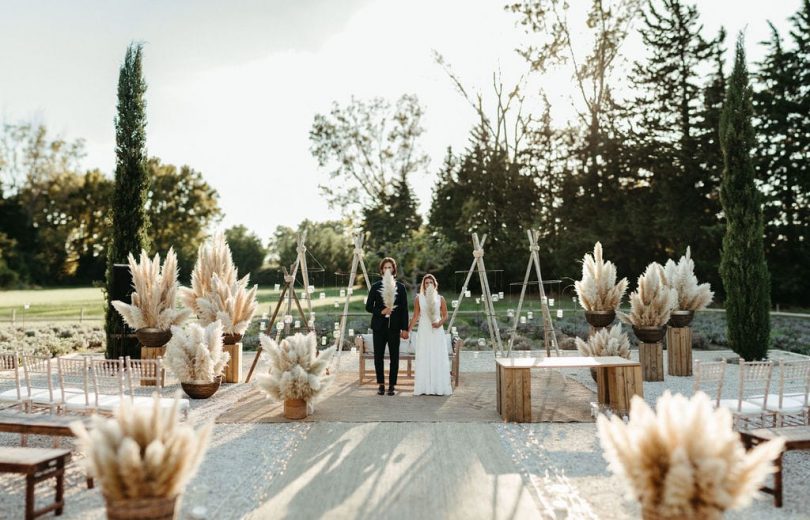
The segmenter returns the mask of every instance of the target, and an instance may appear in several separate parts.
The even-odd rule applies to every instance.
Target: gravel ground
[[[638,518],[638,508],[632,501],[624,499],[622,483],[609,473],[598,442],[595,424],[541,424],[499,424],[494,426],[519,471],[539,502],[539,511],[556,511],[555,518]],[[274,479],[283,473],[290,458],[306,439],[312,425],[306,423],[283,424],[220,424],[215,426],[212,444],[199,471],[186,490],[181,518],[193,518],[191,509],[198,508],[202,518],[241,518],[269,499],[268,492]],[[762,497],[744,511],[729,513],[728,518],[754,519],[761,518],[810,518],[810,496],[801,486],[810,479],[810,452],[790,452],[785,457],[785,507],[781,510],[773,508],[770,497]],[[103,501],[99,490],[86,490],[84,476],[78,464],[80,457],[75,454],[66,474],[66,499],[65,518],[95,519],[104,517]],[[193,402],[189,421],[196,425],[213,419],[236,402],[249,389],[249,385],[225,385],[213,399]],[[0,518],[20,518],[23,506],[24,480],[18,475],[1,475],[0,480]],[[652,404],[666,389],[691,395],[693,378],[666,377],[664,382],[644,383],[645,399]],[[491,352],[464,352],[461,364],[462,372],[493,370],[494,359]],[[729,363],[726,372],[724,396],[734,398],[737,386],[738,366]],[[565,370],[566,374],[596,391],[589,370]],[[357,371],[357,355],[345,351],[340,357],[340,371]],[[694,351],[695,359],[708,360],[731,356],[730,351]],[[0,445],[19,445],[19,436],[0,434]],[[47,447],[52,446],[49,438],[31,437],[28,445]],[[38,493],[42,503],[53,495],[46,483],[42,483]],[[772,351],[772,358],[800,358],[795,354]],[[244,362],[248,368],[254,354],[245,353]],[[61,445],[68,447],[73,443],[65,439]],[[575,351],[565,351],[563,355],[575,355]],[[541,354],[517,352],[517,355]]]

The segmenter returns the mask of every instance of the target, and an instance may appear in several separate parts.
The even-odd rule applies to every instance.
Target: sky
[[[442,54],[469,89],[490,93],[493,71],[500,70],[507,86],[526,71],[526,63],[514,51],[529,40],[499,0],[328,0],[264,1],[74,0],[70,1],[0,0],[0,117],[8,122],[31,121],[44,123],[56,136],[86,140],[85,168],[99,168],[110,176],[114,168],[114,127],[117,75],[128,43],[144,41],[144,72],[147,83],[147,152],[167,163],[193,166],[218,191],[225,216],[219,228],[243,224],[266,240],[278,225],[296,226],[300,221],[339,218],[339,209],[330,209],[317,188],[328,179],[309,153],[308,133],[315,114],[328,112],[333,102],[346,103],[352,96],[365,99],[379,96],[393,100],[406,93],[416,94],[425,108],[422,148],[432,158],[429,167],[411,179],[423,213],[428,209],[435,178],[448,146],[463,149],[476,116],[432,57],[435,50]],[[763,16],[761,0],[705,0],[697,2],[706,37],[714,36],[721,25],[728,29],[730,50],[736,33],[744,29],[750,64],[762,57],[761,41],[769,37],[768,19],[786,33],[787,18],[799,8],[800,0],[771,0]],[[562,70],[540,80],[549,95],[555,120],[561,122],[573,116],[571,75]],[[635,35],[626,41],[623,53],[629,61],[645,55],[639,36]],[[571,0],[572,10],[585,9],[587,0]]]

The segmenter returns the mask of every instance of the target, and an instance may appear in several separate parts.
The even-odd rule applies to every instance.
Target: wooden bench
[[[528,358],[496,358],[496,375],[497,411],[506,422],[532,422],[531,403],[531,369],[595,368],[597,375],[598,401],[618,413],[628,413],[630,405],[630,401],[633,395],[643,396],[643,386],[640,363],[615,356],[598,357],[562,356],[558,357]]]
[[[70,459],[71,450],[16,447],[0,447],[0,473],[18,473],[26,476],[26,491],[25,520],[31,520],[52,511],[58,516],[62,514],[64,506],[64,474],[66,462]],[[56,494],[54,503],[37,510],[35,508],[35,484],[53,477],[57,478],[55,489]]]
[[[361,385],[366,383],[368,377],[369,382],[374,381],[375,370],[373,364],[374,358],[373,345],[369,345],[367,348],[362,335],[356,335],[355,340],[359,355],[359,380]],[[455,338],[453,345],[453,353],[449,354],[451,379],[454,388],[458,386],[459,380],[460,354],[463,348],[463,340],[459,338]],[[400,362],[406,361],[407,365],[405,379],[413,379],[413,371],[412,364],[415,359],[415,353],[400,353]],[[390,357],[386,351],[384,359],[390,362]],[[367,359],[371,361],[371,366],[367,369],[366,364]]]
[[[745,446],[749,450],[758,444],[780,437],[786,441],[783,451],[775,461],[777,470],[774,474],[774,488],[763,486],[761,490],[774,496],[774,506],[781,509],[783,502],[783,485],[782,462],[784,452],[795,450],[803,450],[810,449],[810,426],[802,426],[794,426],[754,429],[755,430],[743,430],[739,432],[742,441]]]

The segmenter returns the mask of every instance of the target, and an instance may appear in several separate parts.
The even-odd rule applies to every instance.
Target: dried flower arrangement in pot
[[[153,407],[132,407],[129,400],[123,400],[114,418],[92,417],[92,427],[89,433],[82,422],[72,423],[71,428],[76,436],[79,449],[86,455],[85,463],[89,474],[99,481],[106,503],[107,517],[114,520],[138,518],[143,519],[169,519],[178,517],[180,497],[187,484],[198,468],[209,442],[213,422],[196,432],[190,425],[180,423],[178,400],[171,409],[161,408],[160,401],[156,396]]]
[[[285,339],[279,344],[264,334],[260,335],[260,341],[264,351],[268,353],[270,361],[268,374],[258,376],[257,385],[271,399],[284,402],[284,416],[291,419],[304,419],[308,413],[308,406],[315,402],[334,377],[322,375],[337,349],[333,346],[318,353],[315,333],[304,335],[298,333]]]
[[[591,326],[599,328],[609,326],[613,321],[627,287],[627,278],[616,281],[616,267],[612,262],[603,260],[601,242],[596,242],[592,256],[590,253],[584,255],[582,265],[582,280],[574,282],[580,305],[585,311],[586,319]]]
[[[181,324],[188,318],[190,311],[176,307],[178,285],[177,280],[177,258],[172,248],[170,248],[161,267],[159,253],[151,260],[145,251],[140,252],[140,262],[137,262],[132,254],[127,257],[132,276],[134,291],[131,296],[131,304],[116,300],[111,302],[127,324],[135,330],[139,340],[145,347],[160,347],[166,344],[171,336],[170,327]]]
[[[197,324],[191,324],[184,328],[172,327],[173,336],[168,345],[165,359],[165,363],[180,381],[183,389],[189,396],[196,399],[209,397],[215,393],[219,387],[225,367],[230,359],[229,353],[223,351],[222,334],[222,324],[217,320],[204,328]]]
[[[655,412],[638,396],[633,396],[628,424],[615,415],[610,420],[601,415],[597,421],[599,437],[610,469],[623,480],[631,497],[639,501],[644,519],[702,520],[722,518],[725,510],[745,507],[749,504],[768,474],[774,471],[773,460],[781,453],[784,441],[780,439],[761,444],[748,453],[744,448],[738,433],[733,431],[731,413],[723,407],[715,409],[707,395],[699,391],[690,400],[679,394],[673,396],[667,390],[657,403]]]
[[[649,264],[645,271],[638,279],[638,287],[630,296],[631,310],[629,314],[621,312],[618,313],[621,320],[626,323],[632,325],[635,334],[643,343],[655,343],[661,341],[665,333],[665,326],[670,318],[671,311],[677,306],[677,292],[666,285],[662,266],[654,262]]]
[[[610,356],[618,356],[626,359],[630,359],[630,346],[628,337],[626,333],[622,331],[621,323],[618,323],[609,328],[602,328],[590,336],[586,342],[579,338],[575,338],[575,343],[578,350],[583,356],[597,357]],[[596,380],[596,369],[591,367],[591,374],[594,380]]]
[[[694,312],[705,308],[712,302],[714,294],[709,283],[698,284],[698,280],[694,273],[694,263],[691,257],[691,252],[688,246],[685,255],[681,257],[677,263],[670,259],[664,267],[665,284],[677,292],[677,309],[673,310],[669,322],[670,326],[679,328],[689,326],[694,316]]]

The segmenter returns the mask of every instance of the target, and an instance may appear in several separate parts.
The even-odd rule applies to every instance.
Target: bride
[[[414,312],[408,328],[409,333],[413,330],[414,324],[418,323],[418,332],[414,339],[415,369],[414,395],[451,395],[450,368],[445,332],[443,326],[447,319],[447,308],[445,300],[437,293],[438,285],[435,277],[429,273],[423,277],[418,296],[414,302]]]

